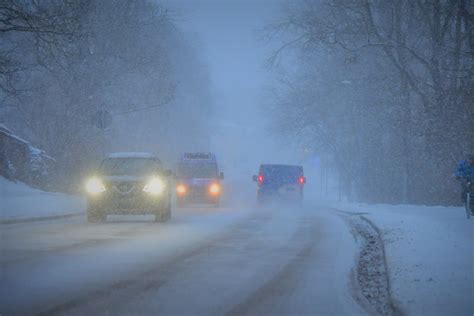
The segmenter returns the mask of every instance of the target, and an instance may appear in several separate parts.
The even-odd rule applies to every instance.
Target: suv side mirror
[[[255,183],[256,181],[257,183],[258,179],[257,175],[253,175],[252,179]]]
[[[220,177],[219,175],[220,179],[224,179],[224,173],[222,172],[220,172]]]

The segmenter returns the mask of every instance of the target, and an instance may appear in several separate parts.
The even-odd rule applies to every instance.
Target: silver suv
[[[150,214],[155,215],[156,221],[167,221],[171,215],[171,186],[170,179],[172,174],[170,170],[164,170],[160,161],[157,157],[149,153],[116,153],[110,155],[102,161],[97,173],[87,181],[86,186],[88,204],[87,209],[87,218],[89,222],[105,221],[107,214]]]

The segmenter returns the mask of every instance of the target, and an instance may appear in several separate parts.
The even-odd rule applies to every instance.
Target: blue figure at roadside
[[[468,155],[466,159],[462,160],[459,162],[455,171],[454,174],[457,179],[461,181],[462,189],[462,198],[463,202],[466,202],[467,190],[467,182],[470,180],[474,180],[474,155]]]

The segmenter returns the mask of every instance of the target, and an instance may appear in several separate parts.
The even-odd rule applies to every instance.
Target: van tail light
[[[258,178],[257,181],[258,179],[258,184],[261,185],[263,184],[264,180],[264,176],[260,174],[259,176],[258,174]]]
[[[183,184],[178,184],[176,188],[176,193],[181,196],[186,194],[188,190],[187,186],[186,186]]]
[[[299,183],[301,184],[305,184],[306,182],[306,178],[304,176],[300,176],[298,180]]]
[[[221,188],[219,184],[218,183],[214,183],[210,185],[208,190],[211,195],[219,195],[221,191]]]

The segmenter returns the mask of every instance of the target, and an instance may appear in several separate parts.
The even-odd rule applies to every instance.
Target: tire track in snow
[[[320,223],[316,222],[314,218],[304,217],[300,219],[299,228],[291,238],[289,243],[292,247],[296,245],[299,246],[299,250],[295,254],[295,255],[286,262],[277,273],[253,292],[243,301],[227,312],[227,315],[253,315],[260,314],[255,312],[260,307],[270,307],[270,314],[272,314],[271,307],[271,301],[280,299],[293,291],[299,284],[301,279],[306,271],[306,263],[312,257],[314,246],[320,232]],[[304,242],[301,241],[303,238]]]
[[[100,238],[96,236],[101,233],[101,229],[107,228],[108,223],[99,225],[90,226],[89,224],[85,224],[78,227],[78,232],[85,231],[78,236],[82,236],[86,235],[92,237],[85,240],[70,243],[62,245],[48,247],[45,249],[40,249],[33,252],[31,251],[26,251],[31,254],[17,258],[0,261],[1,268],[7,268],[16,264],[38,260],[49,256],[52,254],[59,254],[64,252],[93,247],[119,242],[119,239],[136,237],[142,234],[149,233],[149,230],[143,231],[143,229],[148,229],[157,223],[151,223],[143,222],[143,225],[135,225],[119,229]],[[86,229],[96,229],[94,228],[100,229],[99,231],[86,232]],[[60,235],[60,233],[56,233],[55,234]]]
[[[114,295],[122,297],[125,301],[141,295],[141,293],[159,289],[162,285],[166,284],[167,280],[177,273],[179,268],[178,265],[183,262],[208,251],[212,251],[212,248],[218,247],[239,239],[245,236],[249,237],[253,234],[258,234],[258,228],[263,226],[272,219],[268,213],[257,212],[252,217],[244,219],[232,225],[225,231],[212,236],[202,241],[197,242],[192,248],[184,250],[161,263],[154,268],[136,274],[131,278],[125,279],[108,285],[79,297],[74,298],[49,308],[44,309],[37,313],[38,316],[67,314],[88,305],[103,303]]]

